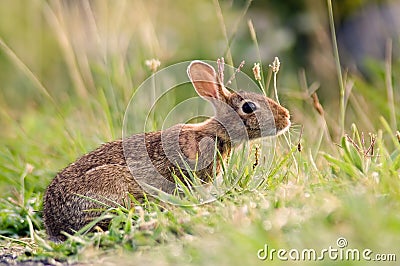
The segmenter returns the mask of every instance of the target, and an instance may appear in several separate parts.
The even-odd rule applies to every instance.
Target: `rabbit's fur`
[[[289,112],[284,108],[272,100],[260,94],[248,92],[231,92],[224,87],[213,67],[200,61],[193,61],[188,68],[188,74],[198,94],[212,103],[215,110],[215,116],[199,124],[180,124],[162,131],[138,134],[131,136],[123,141],[119,140],[107,143],[82,157],[57,174],[47,189],[44,198],[44,208],[43,217],[47,233],[53,241],[63,241],[66,237],[62,232],[72,233],[78,230],[100,215],[101,205],[92,199],[100,201],[113,206],[117,203],[123,204],[127,201],[129,193],[139,200],[144,197],[144,191],[133,176],[148,176],[151,181],[153,176],[160,175],[171,182],[175,182],[172,173],[180,178],[189,171],[184,166],[192,165],[201,161],[202,166],[196,165],[196,175],[206,182],[210,181],[214,172],[220,172],[220,161],[216,160],[216,169],[213,169],[214,164],[215,146],[224,160],[228,156],[233,146],[243,141],[260,137],[277,135],[287,130],[290,125]],[[163,188],[162,184],[155,177],[153,186]],[[249,106],[255,109],[244,108],[244,102],[252,102]],[[178,163],[183,158],[187,161],[185,165]],[[98,224],[106,228],[107,222]]]

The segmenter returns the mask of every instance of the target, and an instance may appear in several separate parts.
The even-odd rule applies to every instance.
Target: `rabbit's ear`
[[[201,61],[193,61],[188,67],[188,75],[192,83],[198,94],[202,97],[208,98],[209,97],[221,100],[224,100],[229,97],[230,93],[227,89],[224,88],[223,84],[221,84],[213,67]]]

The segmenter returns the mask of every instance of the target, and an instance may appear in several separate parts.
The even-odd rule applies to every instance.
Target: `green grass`
[[[233,182],[231,190],[214,202],[196,206],[175,206],[153,202],[138,204],[130,209],[121,207],[107,210],[102,218],[113,218],[109,230],[90,233],[84,228],[65,242],[57,244],[47,240],[41,217],[42,199],[45,188],[58,171],[101,143],[121,137],[123,114],[134,89],[152,73],[144,64],[145,59],[158,57],[165,66],[181,60],[202,58],[213,59],[225,52],[227,47],[215,49],[224,40],[234,45],[239,26],[232,32],[219,28],[231,25],[247,25],[242,19],[247,6],[235,11],[223,5],[201,2],[189,7],[195,10],[209,10],[211,18],[204,22],[192,13],[180,14],[178,9],[190,5],[183,1],[171,6],[168,18],[161,12],[165,6],[144,5],[139,2],[123,2],[119,5],[99,3],[91,9],[85,9],[89,20],[83,20],[73,12],[53,2],[36,2],[27,8],[38,11],[26,17],[19,11],[24,4],[16,1],[0,9],[0,59],[2,86],[0,94],[0,222],[0,258],[16,253],[17,260],[56,263],[105,263],[165,265],[219,265],[288,264],[277,259],[262,261],[257,258],[257,253],[265,244],[274,249],[320,249],[334,247],[339,236],[347,239],[349,248],[370,249],[375,253],[394,253],[400,261],[400,142],[394,126],[400,115],[398,108],[390,104],[400,97],[386,77],[392,78],[395,89],[400,67],[399,63],[375,62],[371,65],[374,75],[367,81],[355,75],[344,75],[339,98],[323,104],[324,116],[318,113],[310,97],[315,84],[308,84],[304,76],[297,80],[297,74],[284,72],[285,64],[281,66],[278,83],[293,84],[292,89],[278,89],[281,102],[290,110],[295,124],[289,133],[278,138],[274,157],[266,156],[269,161],[261,159],[254,172],[255,145],[249,146],[249,152],[243,155],[237,150],[227,170],[226,182]],[[34,25],[40,25],[41,41],[33,42],[31,50],[25,51],[21,45],[25,37],[37,38]],[[156,37],[164,31],[163,24],[169,22],[179,30],[172,37],[165,34],[161,40]],[[198,34],[208,34],[209,44],[202,40],[197,43],[189,37],[194,31]],[[5,22],[14,14],[21,19],[12,27]],[[128,10],[141,9],[142,16],[130,17]],[[84,29],[91,30],[88,38],[94,42],[85,42]],[[187,25],[203,25],[195,28],[185,27],[178,21],[188,21]],[[364,265],[365,262],[344,261],[346,265]],[[334,262],[327,259],[313,264],[330,265]],[[242,162],[243,171],[239,171],[231,165]],[[270,151],[262,144],[261,153],[269,155]],[[145,15],[155,9],[158,16]],[[111,20],[113,30],[105,34]],[[369,132],[375,139],[371,147]],[[121,38],[116,44],[113,33]],[[235,62],[243,60],[233,55]],[[126,36],[129,46],[123,43]]]

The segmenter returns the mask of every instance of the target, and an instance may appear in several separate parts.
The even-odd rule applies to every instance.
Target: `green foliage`
[[[0,3],[0,78],[2,82],[0,94],[0,195],[0,257],[15,252],[20,260],[47,263],[108,263],[166,265],[234,265],[268,263],[257,258],[257,251],[266,244],[273,248],[329,248],[341,235],[347,239],[351,248],[370,248],[375,252],[398,253],[400,226],[400,145],[396,126],[400,113],[397,106],[394,112],[389,102],[398,102],[400,95],[393,89],[394,99],[389,99],[384,76],[389,75],[396,85],[400,64],[394,61],[390,75],[382,62],[373,62],[370,66],[372,75],[368,81],[353,74],[344,75],[340,113],[345,115],[345,121],[339,121],[337,107],[340,99],[323,102],[323,115],[317,112],[309,96],[318,86],[297,79],[297,73],[279,72],[279,96],[291,112],[296,125],[272,147],[260,146],[260,159],[255,144],[235,150],[223,170],[223,184],[230,189],[213,202],[196,206],[177,206],[155,201],[140,203],[131,198],[131,207],[106,207],[102,217],[73,234],[63,243],[54,243],[48,240],[41,220],[42,196],[45,188],[58,171],[101,143],[121,137],[124,110],[133,92],[152,72],[143,64],[145,60],[154,57],[160,58],[163,66],[185,59],[202,58],[212,59],[225,54],[224,38],[238,52],[253,49],[247,30],[235,25],[246,25],[240,20],[247,9],[232,9],[221,2],[221,7],[200,1],[175,1],[170,7],[164,2],[144,4],[140,1],[127,1],[115,5],[110,2],[98,2],[92,6],[73,7],[53,1],[18,2]],[[190,174],[185,181],[179,183],[182,197],[175,197],[176,203],[200,203],[191,190],[198,180]],[[103,232],[95,223],[110,218],[109,230]],[[292,67],[288,59],[283,61],[281,72]],[[321,265],[331,265],[331,260],[317,262]],[[263,156],[273,149],[274,156]],[[305,128],[299,134],[299,123]]]
[[[43,228],[41,218],[40,211],[42,204],[42,198],[40,193],[27,196],[28,199],[26,203],[23,199],[18,199],[16,200],[12,198],[7,199],[3,198],[0,199],[0,235],[10,237],[27,236],[33,233],[31,229],[39,230]]]

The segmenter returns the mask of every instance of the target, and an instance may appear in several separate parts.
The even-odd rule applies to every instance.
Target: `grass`
[[[131,18],[127,15],[128,10],[139,9],[144,14],[150,10],[161,11],[165,6],[144,5],[140,2],[122,2],[118,5],[100,4],[85,7],[90,23],[84,24],[80,14],[53,1],[29,3],[37,11],[27,19],[31,21],[15,29],[24,29],[33,36],[31,22],[42,23],[41,33],[44,37],[41,43],[33,45],[31,53],[22,52],[16,38],[2,28],[0,64],[9,75],[0,74],[4,82],[0,97],[0,120],[2,127],[0,137],[0,262],[9,261],[38,262],[52,264],[62,263],[184,265],[287,264],[279,259],[263,261],[257,258],[257,252],[268,244],[269,249],[321,249],[337,246],[337,238],[344,237],[348,242],[348,248],[363,250],[370,249],[375,253],[395,254],[399,261],[400,207],[400,138],[395,126],[399,120],[399,112],[394,103],[399,96],[395,89],[399,65],[388,57],[387,62],[375,62],[371,65],[374,75],[367,81],[355,75],[343,75],[340,99],[332,99],[340,103],[339,119],[336,109],[312,100],[311,95],[316,89],[315,83],[308,85],[305,74],[297,81],[296,75],[290,75],[294,81],[284,80],[283,63],[279,77],[283,79],[280,83],[295,84],[294,89],[278,89],[281,102],[290,109],[295,124],[289,134],[278,139],[273,157],[266,142],[248,145],[249,152],[234,154],[225,180],[234,186],[227,193],[211,203],[193,206],[177,206],[148,201],[131,208],[109,208],[100,219],[113,218],[109,230],[89,233],[85,227],[63,243],[54,243],[48,240],[44,230],[41,215],[43,192],[57,171],[100,144],[121,137],[123,114],[133,89],[152,73],[144,65],[145,59],[156,57],[170,64],[183,58],[170,56],[160,43],[165,41],[168,47],[188,45],[196,52],[182,49],[183,57],[204,58],[203,43],[196,44],[193,40],[159,40],[154,33],[167,21],[163,16]],[[208,4],[202,2],[192,6],[193,10],[203,9],[218,13],[209,25],[203,21],[203,28],[196,29],[200,34],[206,29],[213,29],[207,49],[212,50],[220,41],[229,40],[229,46],[234,43],[239,26],[235,26],[233,33],[211,25],[238,25],[236,18],[243,19],[247,5],[236,13],[216,2]],[[127,35],[129,41],[134,42],[138,33],[140,37],[135,46],[124,43],[124,39],[106,32],[110,21],[114,21],[113,32]],[[100,46],[86,47],[84,28],[75,25],[86,25]],[[197,16],[183,14],[181,18],[198,25]],[[6,10],[18,14],[20,5],[17,1]],[[347,265],[365,265],[364,261],[341,261]],[[312,264],[330,265],[334,262],[327,258]],[[183,1],[171,7],[170,12],[177,12],[179,5],[189,5]],[[183,39],[192,30],[179,27]],[[260,147],[258,166],[253,170],[256,159],[256,147]],[[40,57],[37,53],[47,49],[49,56]],[[243,172],[233,168],[240,162]],[[210,52],[205,55],[211,58],[219,57]],[[348,92],[347,109],[343,103]],[[12,101],[14,95],[20,95],[19,100]],[[50,55],[58,59],[51,63]],[[128,20],[133,26],[125,28]]]

